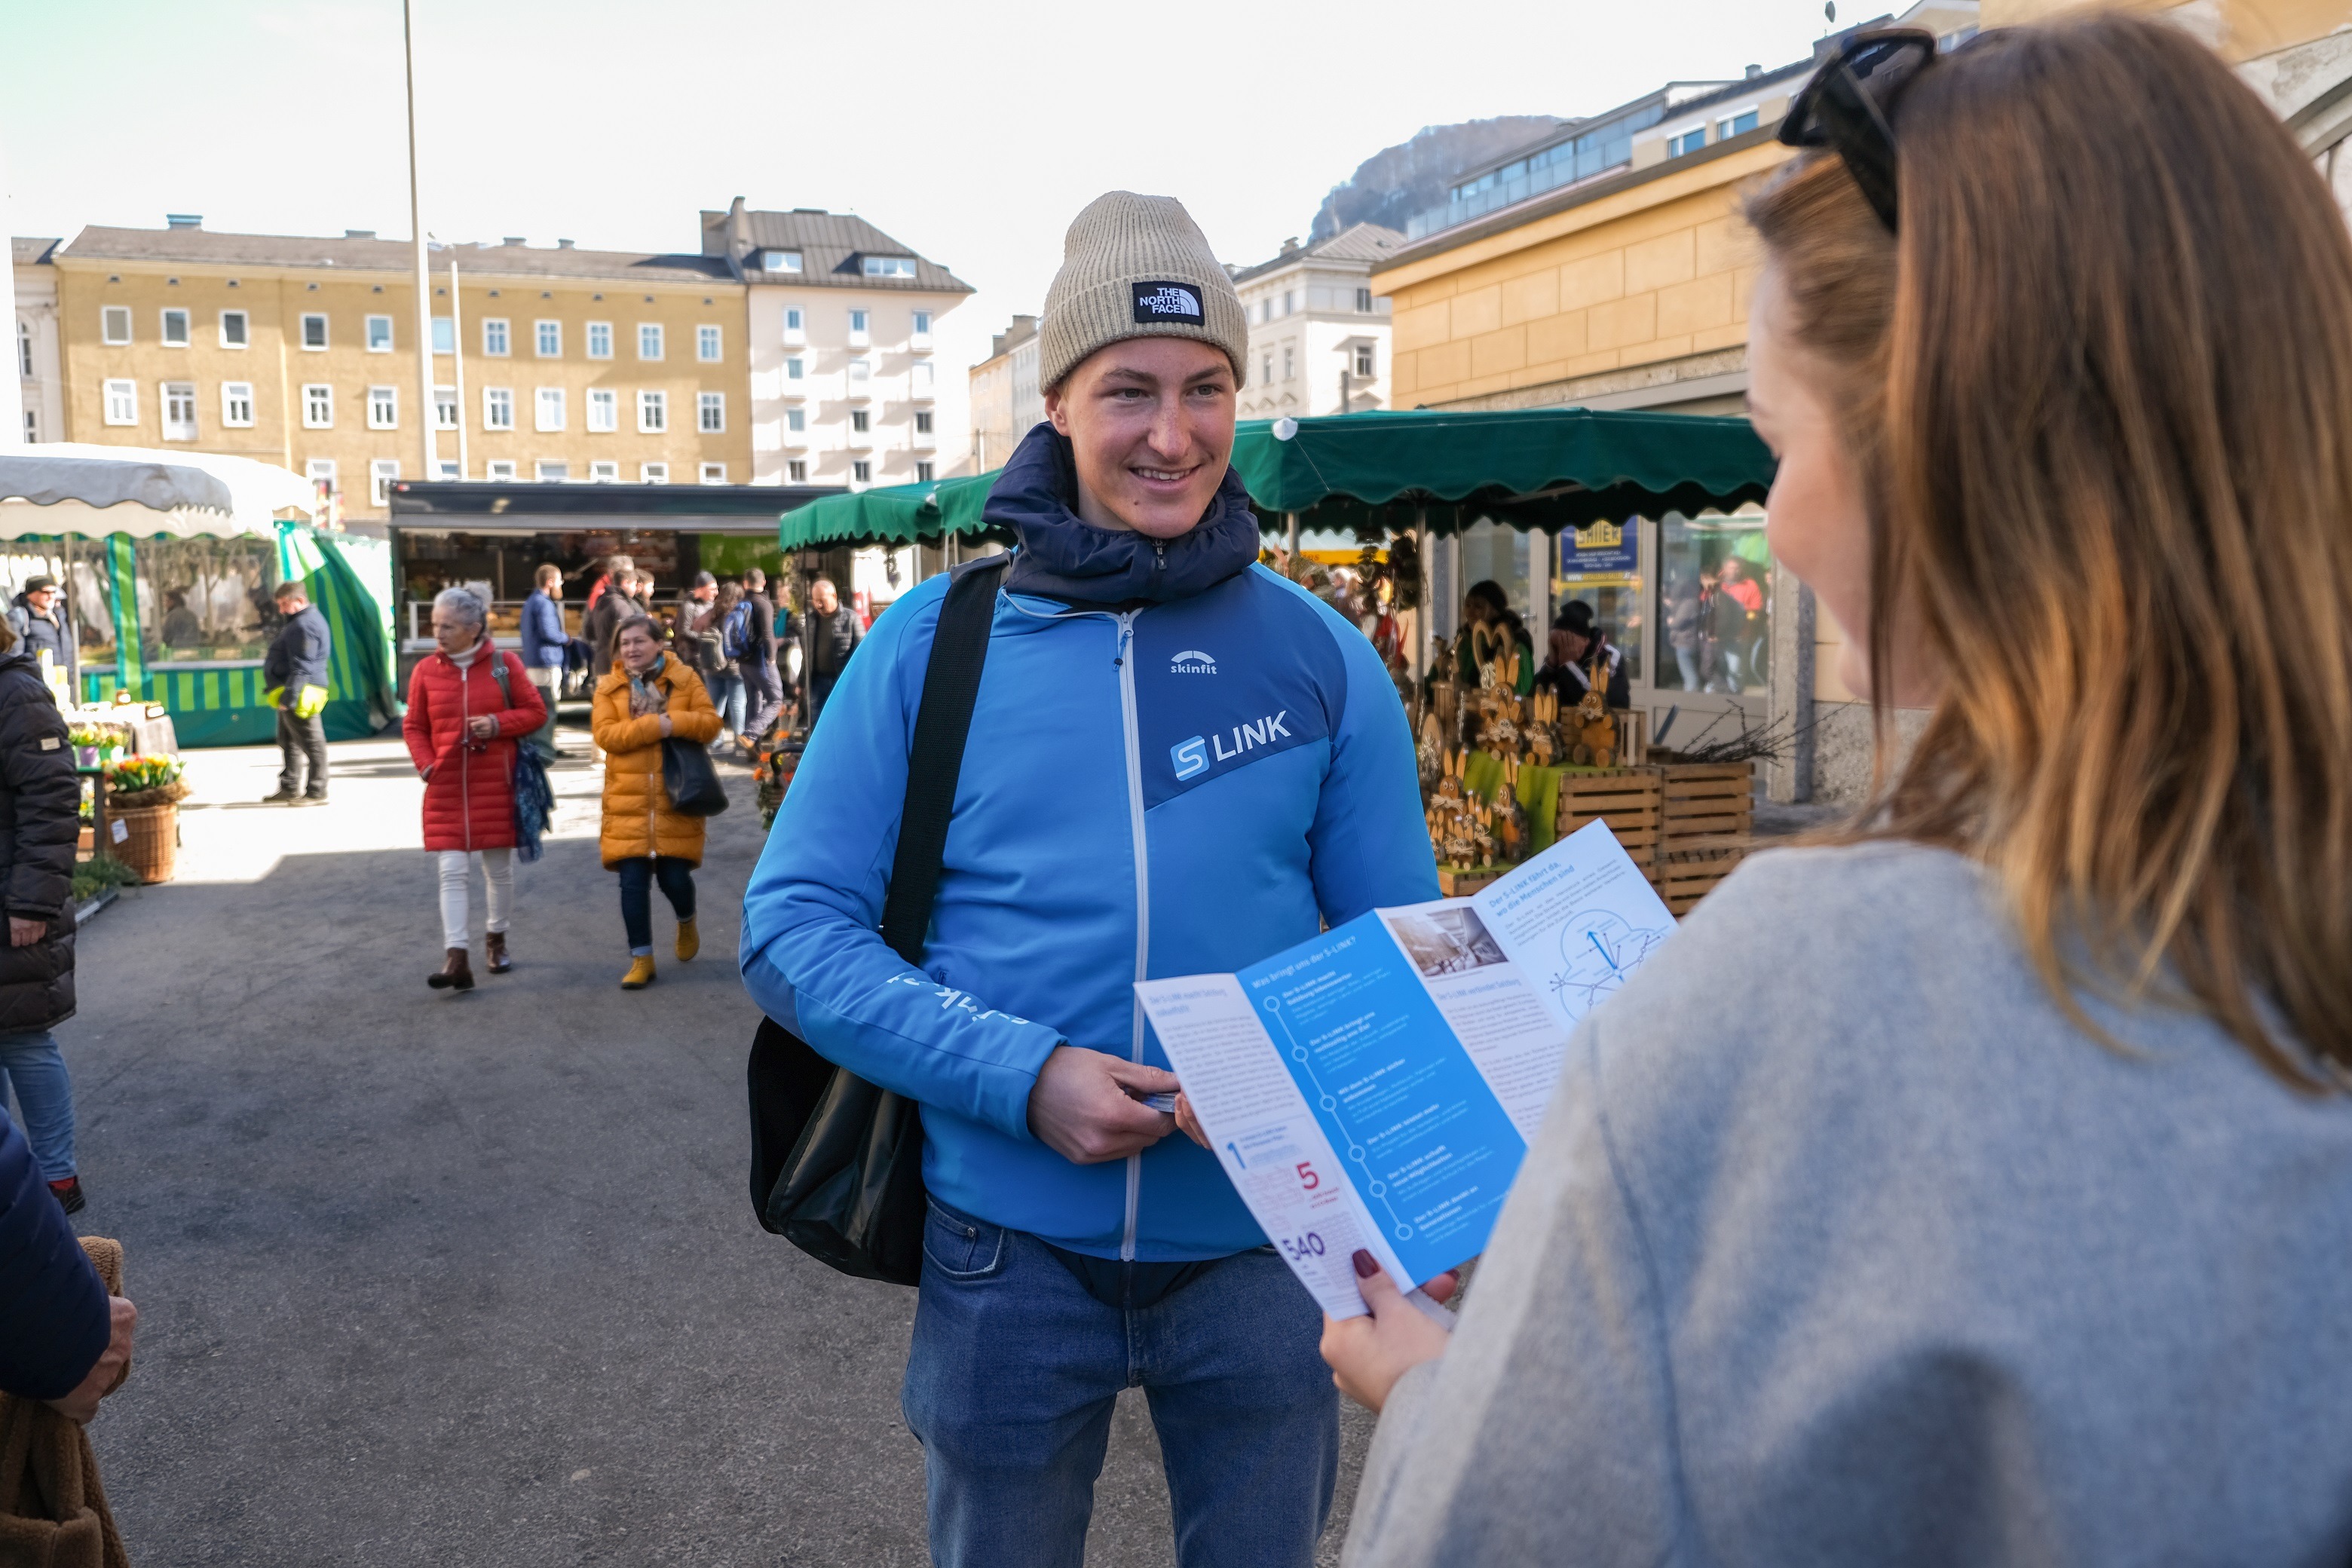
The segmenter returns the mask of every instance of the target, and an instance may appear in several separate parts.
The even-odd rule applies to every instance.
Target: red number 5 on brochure
[[[1314,1190],[1319,1186],[1319,1174],[1313,1170],[1310,1162],[1299,1162],[1297,1168],[1302,1188],[1310,1191]]]

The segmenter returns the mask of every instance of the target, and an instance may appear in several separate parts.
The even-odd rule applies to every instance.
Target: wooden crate
[[[1747,852],[1744,846],[1732,845],[1687,849],[1667,849],[1659,858],[1653,879],[1664,901],[1677,918],[1685,915],[1719,882],[1741,863]]]
[[[1605,821],[1634,863],[1647,869],[1654,865],[1662,833],[1664,795],[1659,770],[1648,766],[1601,770],[1570,770],[1564,773],[1559,784],[1557,832],[1562,838],[1594,821]]]
[[[1656,768],[1662,778],[1663,807],[1662,851],[1668,854],[1683,850],[1745,845],[1753,832],[1753,763],[1662,763]]]
[[[1465,897],[1476,893],[1499,879],[1510,868],[1494,867],[1462,869],[1441,867],[1438,871],[1441,897]]]

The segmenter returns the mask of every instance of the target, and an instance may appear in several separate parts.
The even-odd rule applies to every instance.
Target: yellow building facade
[[[177,445],[273,461],[331,485],[347,517],[384,518],[387,484],[401,478],[744,484],[751,476],[745,291],[720,259],[506,245],[433,248],[433,408],[421,410],[413,248],[358,233],[338,239],[213,234],[185,220],[163,230],[89,228],[55,252],[65,440],[157,447]],[[437,471],[425,476],[421,421],[432,420]],[[449,295],[451,261],[457,266],[457,310]]]

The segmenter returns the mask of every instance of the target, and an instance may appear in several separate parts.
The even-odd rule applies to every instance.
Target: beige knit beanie
[[[1172,198],[1115,191],[1101,195],[1080,213],[1066,233],[1064,263],[1047,294],[1040,333],[1040,386],[1050,391],[1088,356],[1109,343],[1139,336],[1164,335],[1192,338],[1220,347],[1233,363],[1238,386],[1245,381],[1247,331],[1244,311],[1231,279],[1182,205]]]

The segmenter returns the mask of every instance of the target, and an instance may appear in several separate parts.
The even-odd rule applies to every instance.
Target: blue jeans
[[[8,1084],[12,1079],[32,1154],[45,1181],[60,1181],[75,1176],[75,1120],[70,1078],[57,1040],[48,1030],[0,1035],[0,1115],[5,1115]]]
[[[706,681],[715,706],[719,710],[727,733],[742,734],[746,715],[746,685],[740,673],[730,671],[710,674]]]
[[[634,956],[650,955],[652,949],[650,889],[656,879],[678,921],[693,920],[696,910],[696,889],[692,879],[693,864],[676,857],[656,857],[625,859],[618,868],[622,910],[630,953]]]
[[[950,1211],[934,1201],[927,1216],[924,1263],[901,1411],[926,1452],[930,1553],[939,1568],[1075,1568],[1083,1562],[1087,1528],[1118,1390],[1144,1387],[1160,1443],[1172,1506],[1177,1561],[1185,1568],[1307,1568],[1331,1506],[1339,1452],[1337,1393],[1318,1351],[1322,1319],[1313,1300],[1270,1250],[1237,1254],[1149,1308],[1121,1310],[1098,1301],[1040,1240]]]

